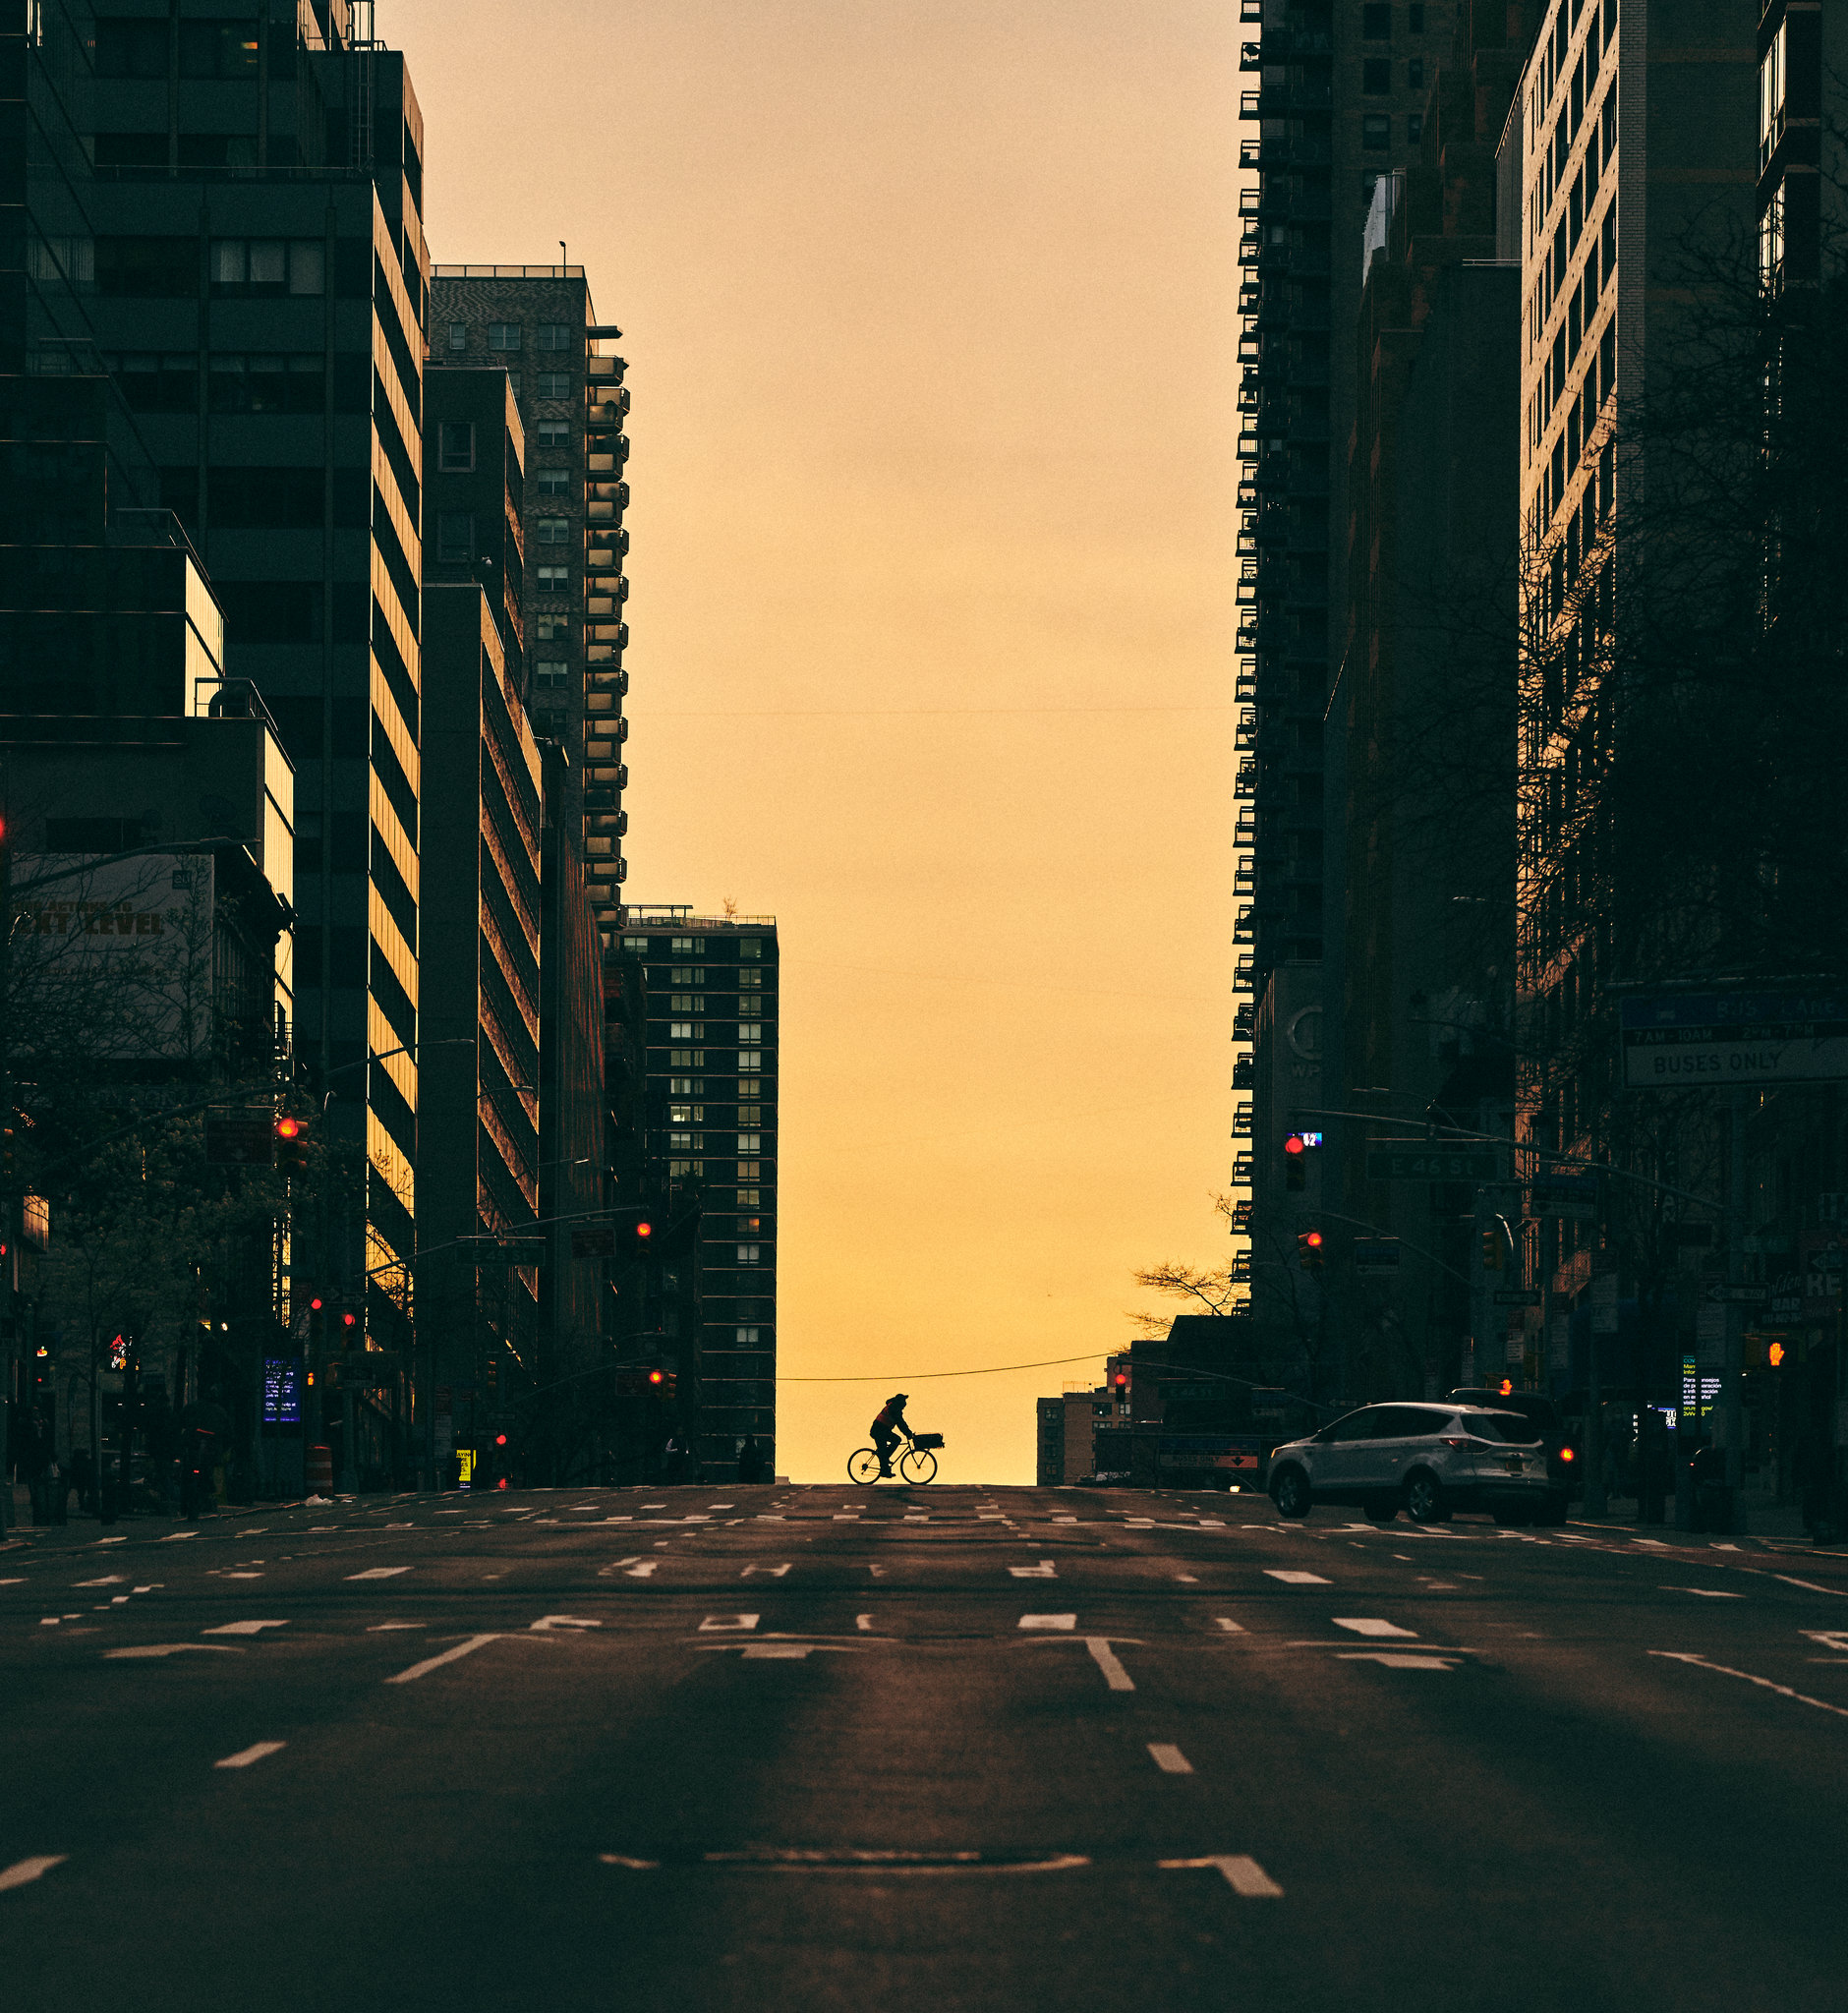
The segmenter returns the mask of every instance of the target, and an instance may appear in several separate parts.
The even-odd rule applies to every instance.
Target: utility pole
[[[18,1307],[14,1284],[19,1262],[20,1213],[15,1162],[15,1104],[10,1038],[13,929],[12,849],[10,807],[4,772],[0,772],[0,1246],[5,1246],[0,1273],[0,1536],[11,1526],[13,1517],[12,1467]]]
[[[1744,1477],[1744,1424],[1742,1399],[1743,1352],[1742,1319],[1737,1306],[1726,1307],[1726,1329],[1720,1400],[1720,1420],[1723,1428],[1725,1479],[1731,1511],[1727,1529],[1735,1534],[1747,1527],[1739,1497]],[[1746,1190],[1746,1122],[1753,1093],[1737,1087],[1732,1093],[1727,1202],[1728,1281],[1736,1286],[1744,1284],[1747,1223]],[[1699,1386],[1699,1358],[1697,1350],[1697,1393]]]

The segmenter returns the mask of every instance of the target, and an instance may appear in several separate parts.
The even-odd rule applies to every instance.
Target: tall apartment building
[[[1323,1225],[1334,1329],[1344,1342],[1347,1396],[1361,1397],[1455,1385],[1475,1373],[1463,1349],[1484,1308],[1471,1303],[1486,1208],[1506,1209],[1507,1196],[1478,1198],[1472,1184],[1370,1179],[1367,1151],[1376,1139],[1442,1116],[1459,1129],[1507,1133],[1512,1125],[1513,899],[1519,527],[1517,433],[1521,330],[1518,263],[1497,258],[1497,152],[1540,9],[1531,1],[1464,11],[1437,62],[1416,157],[1377,187],[1354,358],[1356,421],[1349,452],[1348,604],[1336,710],[1347,760],[1340,811],[1346,817],[1343,994],[1337,1001],[1349,1075],[1338,1103],[1378,1113],[1378,1122],[1330,1121],[1320,1162],[1332,1211]],[[1501,1375],[1499,1346],[1484,1373]]]
[[[1619,397],[1630,416],[1673,369],[1691,299],[1688,262],[1702,245],[1750,228],[1757,168],[1757,0],[1690,0],[1674,7],[1556,0],[1544,15],[1502,152],[1510,207],[1517,189],[1523,298],[1521,500],[1524,534],[1523,625],[1528,647],[1520,752],[1522,838],[1520,983],[1527,1028],[1545,1028],[1548,1052],[1569,1053],[1588,1018],[1605,1007],[1598,942],[1559,897],[1575,855],[1588,888],[1612,835],[1577,814],[1581,776],[1594,775],[1610,717],[1600,689],[1608,638],[1625,616],[1613,598],[1613,549],[1641,505],[1645,446],[1631,453],[1617,440]],[[1554,1072],[1536,1056],[1532,1091],[1562,1146],[1587,1140],[1606,1096],[1590,1073],[1576,1067]]]
[[[1237,776],[1235,868],[1238,1005],[1234,1024],[1234,1267],[1252,1277],[1252,1310],[1260,1317],[1287,1314],[1296,1210],[1283,1189],[1281,1138],[1254,1136],[1253,1088],[1303,1059],[1259,1054],[1257,1000],[1279,967],[1294,967],[1289,1007],[1265,1017],[1320,1062],[1333,1017],[1320,1013],[1325,914],[1339,912],[1339,872],[1328,843],[1324,724],[1338,664],[1347,521],[1343,500],[1354,383],[1347,362],[1359,300],[1365,224],[1379,176],[1404,164],[1420,143],[1429,64],[1447,41],[1449,9],[1400,0],[1242,0],[1242,18],[1260,31],[1242,50],[1242,67],[1258,81],[1241,95],[1241,166],[1256,177],[1242,191],[1241,383]]]
[[[457,1417],[478,1432],[500,1420],[519,1393],[535,1382],[540,1266],[534,1251],[515,1264],[456,1241],[468,1238],[535,1238],[540,1191],[540,933],[541,757],[502,655],[494,605],[484,588],[474,585],[431,586],[425,597],[424,744],[431,758],[423,801],[428,862],[422,917],[427,969],[418,1202],[424,1257],[418,1282],[426,1361],[433,1386],[474,1392],[475,1415]]]
[[[503,366],[525,420],[528,450],[525,604],[528,633],[528,697],[536,731],[567,750],[574,812],[582,817],[582,851],[592,903],[606,948],[621,930],[627,720],[624,716],[628,535],[622,523],[628,500],[625,362],[607,349],[621,330],[599,320],[581,265],[438,265],[432,290],[432,353],[445,361]]]
[[[741,1440],[753,1435],[766,1456],[775,1452],[777,1360],[778,940],[774,917],[697,917],[687,907],[633,907],[619,953],[642,967],[647,1018],[647,1164],[672,1215],[698,1213],[686,1249],[696,1295],[664,1296],[664,1308],[685,1325],[659,1338],[661,1352],[674,1358],[684,1422],[714,1479],[733,1472]]]
[[[423,359],[429,265],[422,225],[423,123],[402,58],[371,38],[371,7],[342,0],[249,0],[234,19],[204,0],[113,0],[84,54],[88,138],[95,163],[90,243],[73,251],[99,339],[159,468],[162,496],[190,528],[226,609],[226,670],[256,682],[279,725],[297,771],[295,1059],[329,1089],[328,1127],[363,1139],[368,1170],[364,1218],[329,1227],[329,1249],[312,1255],[318,1279],[365,1295],[370,1325],[388,1346],[408,1340],[417,1100]]]

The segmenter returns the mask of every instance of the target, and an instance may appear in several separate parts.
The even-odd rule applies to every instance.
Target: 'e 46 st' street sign
[[[1367,1155],[1368,1179],[1434,1181],[1496,1181],[1501,1176],[1500,1156],[1494,1148],[1449,1149],[1419,1146],[1370,1148]]]
[[[1620,1004],[1625,1087],[1664,1089],[1824,1080],[1848,1078],[1848,992],[1822,985],[1814,991],[1746,989],[1626,997]]]

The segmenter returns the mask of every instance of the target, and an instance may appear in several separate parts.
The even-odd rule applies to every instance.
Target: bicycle
[[[917,1485],[927,1484],[936,1477],[938,1466],[934,1450],[944,1445],[944,1436],[940,1434],[920,1434],[911,1436],[904,1452],[897,1460],[897,1474],[905,1482]],[[856,1451],[850,1458],[847,1469],[850,1481],[860,1485],[870,1485],[882,1478],[879,1455],[875,1448],[868,1446]]]

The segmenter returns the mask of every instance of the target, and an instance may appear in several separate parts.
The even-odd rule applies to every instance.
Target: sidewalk
[[[1633,1513],[1626,1518],[1619,1508],[1599,1520],[1591,1520],[1576,1509],[1570,1520],[1574,1526],[1629,1534],[1642,1533],[1669,1544],[1705,1548],[1717,1540],[1743,1536],[1774,1546],[1788,1546],[1827,1553],[1848,1552],[1848,1543],[1819,1547],[1814,1544],[1804,1525],[1801,1509],[1795,1502],[1777,1504],[1773,1490],[1746,1487],[1738,1494],[1743,1516],[1743,1533],[1677,1530],[1673,1523],[1673,1500],[1668,1501],[1667,1521],[1659,1524],[1639,1524]]]

